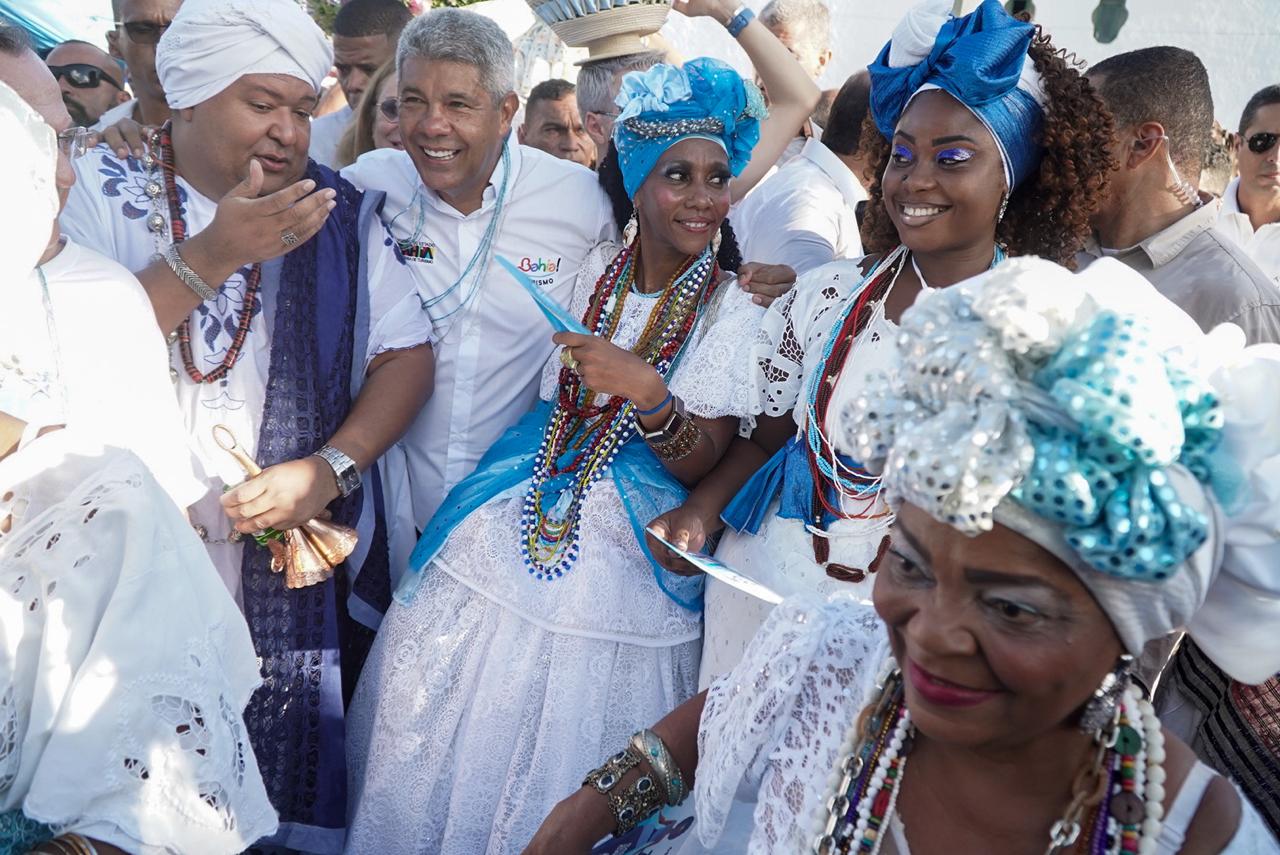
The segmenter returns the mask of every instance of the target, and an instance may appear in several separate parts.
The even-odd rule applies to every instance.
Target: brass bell
[[[324,519],[316,518],[267,540],[264,545],[271,551],[271,571],[284,573],[286,588],[295,589],[321,583],[333,576],[335,568],[349,557],[357,545],[358,535],[354,529]],[[213,429],[215,443],[234,457],[249,478],[255,477],[263,471],[238,444],[232,432],[224,425],[216,425]]]

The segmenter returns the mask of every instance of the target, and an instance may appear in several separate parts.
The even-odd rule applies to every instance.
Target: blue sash
[[[774,498],[780,498],[779,517],[799,520],[807,524],[819,522],[824,530],[837,518],[824,507],[814,508],[814,483],[808,460],[806,443],[798,437],[793,437],[746,482],[723,512],[721,518],[728,525],[741,533],[757,535]],[[842,465],[849,468],[859,468],[859,464],[845,454],[837,456]],[[826,488],[828,502],[834,506],[839,499],[833,485],[828,484]]]
[[[426,578],[432,561],[444,546],[450,534],[476,509],[496,499],[523,496],[532,479],[534,462],[552,412],[552,403],[543,402],[503,435],[484,456],[473,473],[454,487],[427,525],[411,557],[409,567],[394,597],[403,604],[410,603]],[[645,544],[644,527],[658,516],[684,503],[688,491],[666,470],[639,436],[634,436],[620,447],[609,471],[627,513],[637,542],[650,562],[659,587],[675,602],[690,611],[702,609],[702,578],[679,576],[659,567]],[[563,474],[547,481],[544,492],[550,495],[572,486],[573,474]],[[513,537],[521,537],[521,532],[512,532]]]
[[[345,562],[326,583],[296,590],[285,589],[281,576],[270,570],[270,552],[246,538],[242,565],[244,610],[266,682],[253,696],[243,715],[269,797],[280,818],[280,831],[265,842],[318,853],[340,852],[345,838],[346,790],[344,691],[352,691],[372,635],[350,619],[346,606],[349,595],[377,601],[379,587],[389,594],[389,561],[384,520],[377,520],[369,553],[358,578]],[[362,384],[370,323],[369,294],[363,238],[382,204],[383,193],[361,193],[334,172],[311,161],[306,174],[321,188],[337,189],[337,206],[318,235],[280,260],[263,265],[263,292],[273,303],[273,339],[257,462],[264,467],[305,457],[326,443],[346,418]],[[354,527],[362,511],[362,490],[329,505],[335,522]],[[378,484],[376,471],[365,482]]]

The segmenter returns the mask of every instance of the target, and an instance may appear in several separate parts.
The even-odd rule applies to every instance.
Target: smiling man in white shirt
[[[510,130],[518,102],[513,87],[514,61],[511,45],[502,30],[487,18],[464,10],[437,9],[413,21],[403,34],[398,51],[401,132],[407,151],[381,150],[368,153],[341,173],[360,188],[386,191],[382,215],[417,278],[420,294],[437,334],[435,392],[400,444],[407,455],[415,518],[421,528],[436,511],[448,490],[471,472],[488,447],[533,405],[543,366],[552,352],[552,329],[526,293],[494,259],[502,256],[529,274],[555,301],[568,306],[580,264],[597,242],[618,237],[610,206],[593,172],[517,143]]]
[[[743,257],[761,262],[788,265],[800,275],[834,260],[859,257],[863,254],[855,208],[868,197],[859,175],[866,173],[866,162],[857,157],[863,120],[868,109],[870,86],[866,71],[858,72],[844,84],[832,105],[829,123],[821,139],[808,139],[800,155],[786,164],[743,200],[730,219],[742,241]]]
[[[1239,174],[1226,188],[1217,225],[1219,230],[1232,237],[1275,282],[1280,283],[1280,85],[1271,85],[1254,94],[1243,111],[1235,144]]]

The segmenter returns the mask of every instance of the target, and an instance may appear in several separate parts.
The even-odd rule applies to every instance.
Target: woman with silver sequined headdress
[[[646,750],[629,775],[668,782],[672,765],[693,794],[698,838],[709,851],[756,855],[992,852],[1264,855],[1278,846],[1249,804],[1166,731],[1132,676],[1132,661],[1148,641],[1181,626],[1208,644],[1228,672],[1255,679],[1273,672],[1280,658],[1272,636],[1280,589],[1270,558],[1278,546],[1271,475],[1280,463],[1280,409],[1257,406],[1256,394],[1280,384],[1280,347],[1245,348],[1241,330],[1228,325],[1207,336],[1133,271],[1107,260],[1076,276],[1042,259],[1016,259],[969,281],[928,294],[904,314],[896,344],[899,366],[838,414],[841,437],[882,480],[882,495],[898,515],[875,576],[872,606],[840,591],[824,599],[803,593],[776,607],[736,668],[639,738]],[[541,835],[601,833],[610,817],[598,794],[586,787],[554,810]],[[1225,639],[1220,629],[1227,614],[1252,627]]]
[[[963,18],[950,17],[951,2],[932,0],[908,13],[871,69],[874,130],[864,134],[879,172],[867,213],[867,259],[831,264],[809,274],[767,313],[758,339],[756,389],[760,414],[753,437],[735,443],[720,466],[692,492],[689,503],[656,522],[675,541],[698,549],[704,537],[728,525],[716,557],[785,596],[801,590],[853,589],[865,598],[872,585],[867,574],[890,521],[876,484],[832,430],[841,404],[864,390],[869,375],[891,362],[896,320],[922,290],[948,286],[988,268],[1004,255],[1039,255],[1068,265],[1088,233],[1087,221],[1109,169],[1107,116],[1087,83],[1032,26],[1014,20],[993,0]],[[734,666],[770,606],[714,580],[708,586],[701,685]],[[658,550],[670,568],[679,561]]]

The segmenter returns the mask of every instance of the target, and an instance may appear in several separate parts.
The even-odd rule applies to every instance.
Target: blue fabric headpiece
[[[767,114],[762,94],[754,84],[743,79],[732,67],[716,59],[697,58],[680,67],[662,63],[642,72],[632,72],[625,76],[616,103],[621,109],[613,130],[627,195],[632,199],[665,150],[680,141],[694,136],[718,141],[727,151],[731,173],[737,177],[746,166],[760,135],[760,122]]]
[[[1035,28],[1011,17],[997,0],[985,0],[974,12],[959,18],[950,17],[951,0],[926,0],[909,12],[874,62],[868,67],[871,78],[871,108],[877,127],[886,139],[892,139],[897,125],[912,97],[923,89],[941,88],[969,108],[985,125],[1000,146],[1009,190],[1017,186],[1038,168],[1043,152],[1039,142],[1044,120],[1043,95],[1038,76],[1027,56]]]

